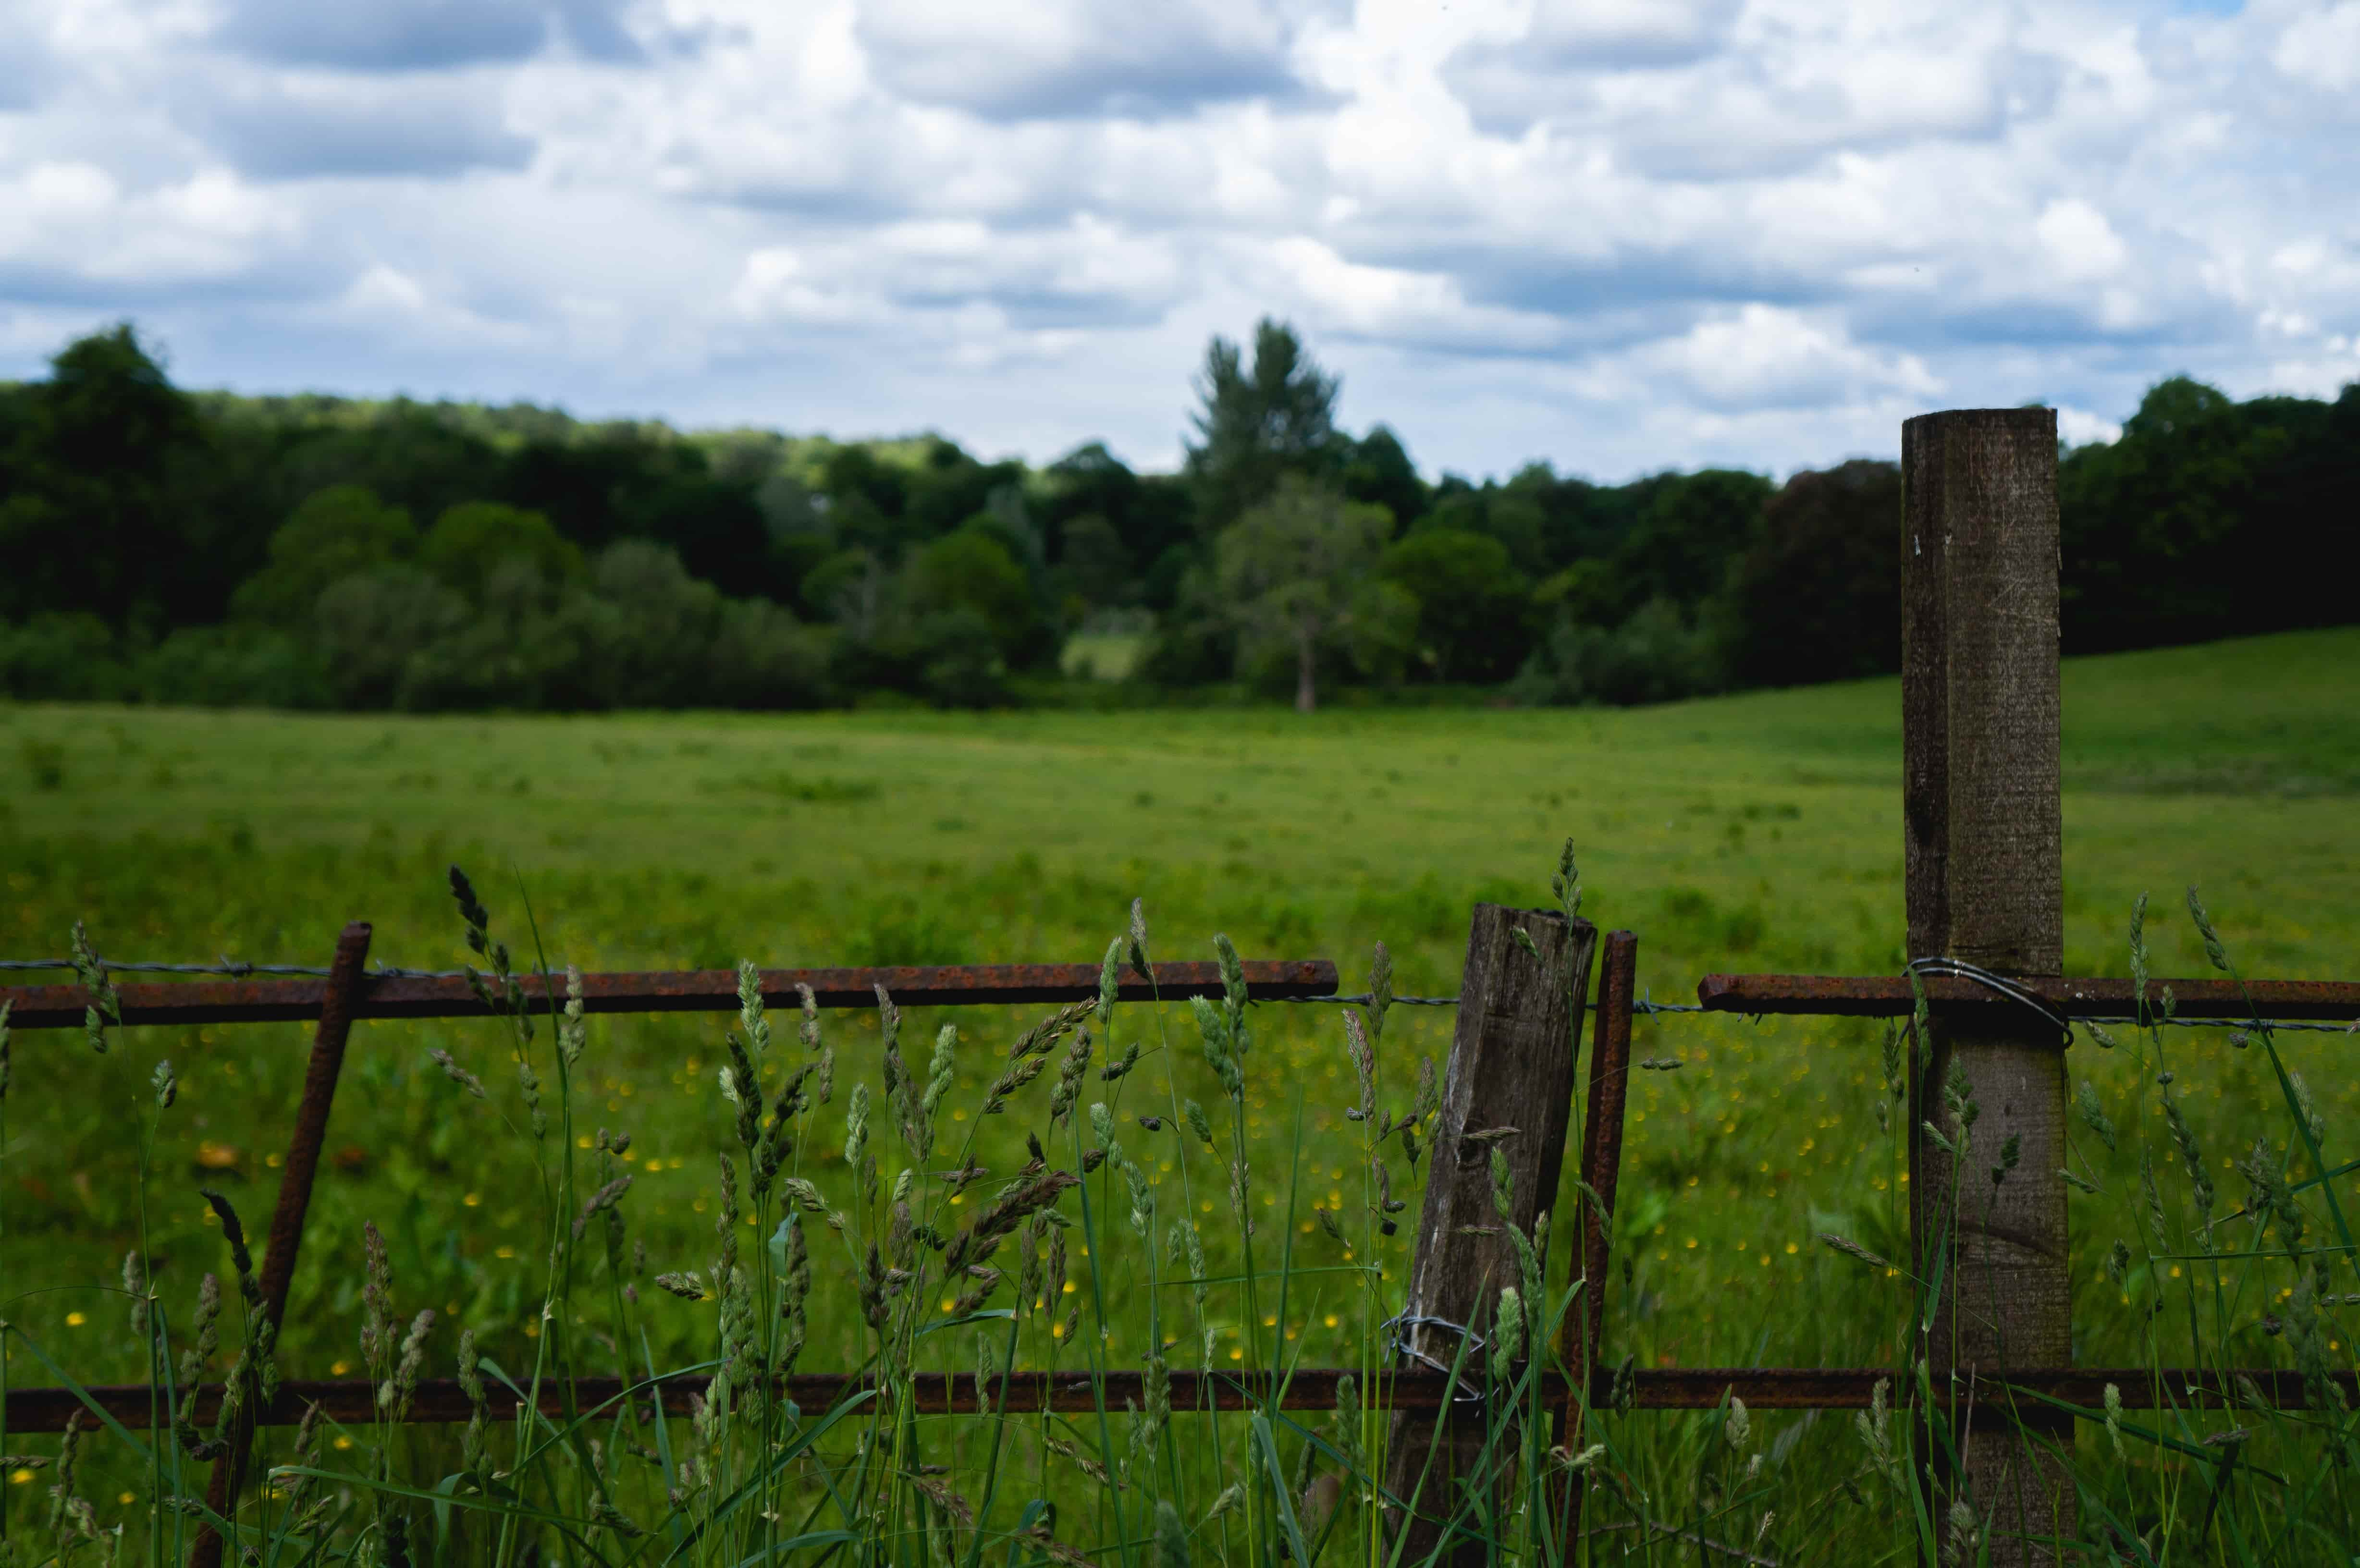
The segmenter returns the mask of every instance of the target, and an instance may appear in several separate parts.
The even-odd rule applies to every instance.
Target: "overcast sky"
[[[1424,470],[1503,474],[1535,457],[1601,479],[1725,462],[1781,474],[1897,447],[1902,418],[1938,408],[2053,401],[2070,438],[2106,437],[2154,379],[2184,369],[2233,392],[2326,395],[2360,376],[2360,0],[0,0],[0,376],[29,376],[70,335],[126,315],[161,342],[182,385],[541,401],[585,417],[632,414],[853,436],[937,429],[983,453],[1046,461],[1093,437],[1145,468],[1175,464],[1207,336],[1248,337],[1260,312],[1291,319],[1342,384],[1345,424],[1391,423]]]

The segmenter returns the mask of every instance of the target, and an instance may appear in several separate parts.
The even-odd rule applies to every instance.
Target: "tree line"
[[[1142,638],[1132,681],[1169,691],[1261,693],[1310,707],[1338,688],[1483,690],[1524,702],[1627,702],[1883,673],[1898,666],[1897,465],[1863,459],[1787,479],[1717,468],[1599,485],[1534,462],[1505,480],[1425,479],[1389,427],[1353,436],[1336,424],[1337,386],[1286,324],[1264,320],[1248,345],[1214,338],[1195,384],[1191,437],[1180,473],[1137,473],[1093,441],[1043,467],[982,460],[940,436],[849,444],[756,430],[681,432],[653,422],[585,423],[540,407],[235,396],[180,389],[128,322],[77,339],[55,354],[46,379],[0,386],[0,694],[42,698],[426,710],[725,706],[778,708],[895,700],[972,707],[1071,694],[1059,656],[1078,631]],[[2060,452],[2066,650],[2129,648],[2360,619],[2360,603],[2333,573],[2303,569],[2360,488],[2360,382],[2332,401],[2271,397],[2240,402],[2183,376],[2151,387],[2116,441]]]

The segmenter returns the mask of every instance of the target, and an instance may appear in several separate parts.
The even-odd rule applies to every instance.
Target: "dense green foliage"
[[[770,708],[830,705],[895,693],[946,706],[989,706],[1047,694],[1076,636],[1143,635],[1138,681],[1277,696],[1340,688],[1496,687],[1523,702],[1630,702],[1886,671],[1896,667],[1896,465],[1864,459],[1787,480],[1716,469],[1600,486],[1534,463],[1505,481],[1423,478],[1386,426],[1353,438],[1333,421],[1338,386],[1284,324],[1261,321],[1249,352],[1216,337],[1196,387],[1195,437],[1179,474],[1137,474],[1093,442],[1041,469],[979,460],[942,437],[850,444],[748,430],[683,434],[654,423],[582,424],[550,409],[182,393],[127,324],[67,344],[45,380],[0,387],[0,691],[27,697],[372,708],[582,708],[698,702]],[[2332,573],[2300,571],[2360,485],[2360,384],[2332,403],[2273,397],[2241,403],[2179,376],[2152,388],[2117,441],[2070,450],[2060,464],[2067,648],[2095,652],[2351,620],[2356,602]],[[1362,613],[1322,615],[1310,635],[1273,637],[1274,598],[1233,593],[1237,561],[1268,550],[1231,537],[1292,482],[1382,518],[1379,558],[1351,571]]]

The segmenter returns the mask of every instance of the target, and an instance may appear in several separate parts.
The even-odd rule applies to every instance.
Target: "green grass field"
[[[1682,1002],[1708,970],[1894,974],[1903,959],[1898,687],[1885,681],[1630,711],[1420,711],[425,718],[0,706],[0,957],[59,956],[78,917],[111,957],[323,963],[343,920],[372,920],[377,961],[444,969],[465,956],[442,873],[461,863],[520,950],[528,895],[552,963],[591,968],[1097,959],[1142,896],[1158,958],[1206,957],[1218,930],[1251,957],[1333,956],[1357,990],[1372,942],[1389,942],[1403,994],[1453,992],[1471,901],[1545,904],[1559,844],[1574,840],[1592,920],[1638,931],[1644,990]],[[2121,975],[2131,902],[2151,891],[2158,973],[2205,972],[2180,894],[2195,882],[2249,976],[2360,978],[2360,629],[2070,662],[2065,675],[2067,969]],[[1683,1062],[1634,1088],[1620,1225],[1631,1285],[1616,1285],[1612,1343],[1652,1364],[1862,1364],[1888,1356],[1897,1305],[1811,1237],[1835,1228],[1894,1257],[1904,1251],[1899,1145],[1877,1127],[1877,1035],[1867,1027],[1673,1018],[1643,1024],[1637,1053]],[[304,1029],[132,1030],[99,1059],[71,1032],[18,1033],[7,1102],[1,1311],[95,1380],[131,1375],[120,1297],[101,1294],[137,1235],[138,1108],[155,1061],[171,1058],[184,1086],[158,1130],[148,1215],[167,1296],[220,1263],[197,1185],[218,1183],[261,1229],[300,1076]],[[281,1361],[297,1376],[346,1370],[353,1359],[360,1221],[385,1226],[401,1293],[516,1348],[536,1289],[515,1258],[546,1226],[503,1118],[519,1118],[501,1036],[491,1022],[357,1028]],[[587,1115],[632,1131],[630,1222],[658,1269],[696,1264],[710,1247],[711,1161],[731,1122],[715,1083],[723,1018],[594,1020]],[[1335,1007],[1260,1008],[1250,1129],[1273,1150],[1261,1188],[1309,1256],[1321,1247],[1307,1205],[1361,1202],[1351,1074]],[[2074,1199],[2081,1360],[2132,1354],[2133,1299],[2098,1268],[2135,1182],[2136,1140],[2087,1153],[2106,1193]],[[2274,1085],[2212,1032],[2183,1031],[2174,1062],[2218,1162],[2265,1128]],[[1122,1085],[1088,1085],[1125,1117],[1216,1094],[1185,1009],[1125,1011],[1152,1054]],[[956,1105],[973,1105],[1028,1014],[912,1018],[904,1048],[921,1056],[942,1021],[963,1030]],[[2285,1042],[2336,1128],[2360,1110],[2352,1041],[2310,1034]],[[1446,1055],[1450,1013],[1401,1008],[1385,1037],[1382,1104],[1406,1105],[1416,1055]],[[1211,1211],[1218,1171],[1173,1124],[1124,1135],[1143,1164]],[[1317,1301],[1281,1332],[1314,1364],[1349,1355],[1361,1324]],[[828,1016],[844,1080],[876,1076],[874,1014]],[[2083,1042],[2069,1068],[2125,1104],[2135,1068]],[[710,1336],[709,1308],[648,1313],[662,1351]],[[810,1370],[850,1354],[853,1328],[817,1306]],[[492,1085],[487,1103],[464,1097],[426,1058],[441,1046]],[[1013,1168],[1026,1116],[977,1137],[982,1164]],[[825,1186],[843,1166],[816,1130],[803,1158]],[[821,1301],[850,1300],[823,1258]]]

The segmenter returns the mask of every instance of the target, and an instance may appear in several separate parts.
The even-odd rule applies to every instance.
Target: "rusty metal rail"
[[[2305,1395],[2301,1375],[2285,1369],[2200,1370],[2136,1367],[2011,1371],[1973,1380],[1950,1395],[1951,1400],[2002,1405],[2013,1395],[2038,1395],[2092,1410],[2103,1407],[2104,1388],[2114,1385],[2124,1409],[2236,1408],[2249,1399],[2235,1385],[2242,1378],[2274,1406],[2300,1407]],[[1752,1409],[1866,1409],[1880,1380],[1896,1408],[1910,1402],[1903,1374],[1890,1368],[1640,1368],[1630,1376],[1633,1409],[1712,1410],[1732,1394]],[[989,1380],[989,1404],[1014,1410],[1091,1411],[1100,1395],[1110,1407],[1144,1399],[1142,1374],[1119,1370],[1092,1377],[1076,1372],[1021,1371]],[[87,1388],[88,1402],[64,1388],[16,1388],[8,1394],[9,1431],[26,1434],[61,1432],[70,1411],[94,1408],[137,1430],[149,1420],[151,1389],[143,1385],[108,1385]],[[326,1418],[349,1425],[377,1420],[376,1386],[366,1379],[290,1380],[257,1419],[261,1426],[292,1426],[315,1401]],[[1175,1409],[1259,1409],[1271,1386],[1269,1373],[1173,1371],[1168,1375]],[[1381,1402],[1393,1411],[1429,1412],[1443,1410],[1449,1381],[1446,1373],[1416,1369],[1381,1373],[1375,1380]],[[971,1412],[978,1409],[973,1373],[920,1373],[912,1378],[918,1410],[932,1414]],[[1281,1410],[1333,1410],[1340,1378],[1360,1375],[1351,1368],[1301,1368],[1289,1375],[1276,1399]],[[407,1420],[411,1424],[453,1424],[467,1421],[472,1410],[455,1378],[421,1380]],[[847,1374],[796,1374],[782,1392],[806,1412],[819,1412],[869,1383]],[[658,1399],[667,1414],[685,1414],[710,1380],[701,1374],[628,1385],[643,1415]],[[574,1378],[572,1408],[606,1420],[617,1415],[628,1387],[617,1377]],[[218,1419],[222,1385],[206,1384],[183,1407],[199,1426]],[[494,1419],[512,1418],[522,1402],[512,1390],[487,1383],[487,1410]],[[541,1388],[538,1407],[545,1416],[563,1416],[568,1390],[554,1380]],[[1590,1394],[1596,1408],[1612,1408],[1614,1377],[1611,1370],[1596,1374]],[[1543,1378],[1543,1403],[1560,1406],[1568,1391],[1565,1379],[1553,1374]],[[2360,1397],[2360,1373],[2333,1374],[2347,1397]]]
[[[1905,1017],[1915,1009],[1909,980],[1896,976],[1829,976],[1708,974],[1698,985],[1699,1000],[1707,1012],[1794,1016]],[[2334,1021],[2360,1018],[2360,984],[2314,981],[2254,981],[2242,984],[2216,979],[2151,979],[2147,998],[2150,1008],[2159,1008],[2164,990],[2171,991],[2178,1017],[2234,1020],[2262,1018]],[[2010,976],[2011,981],[2067,1017],[2113,1018],[2133,1015],[2137,998],[2128,979]],[[1931,975],[1921,981],[1929,1004],[1945,1008],[2007,1007],[2012,1003],[1972,981]]]
[[[799,1006],[798,985],[809,985],[823,1008],[875,1008],[880,984],[902,1008],[1070,1002],[1098,996],[1100,969],[1090,964],[783,969],[760,971],[765,1004],[791,1010]],[[334,980],[309,979],[141,983],[118,987],[124,1025],[181,1025],[316,1020]],[[735,971],[593,974],[583,976],[585,1011],[592,1013],[735,1012],[739,1005]],[[464,978],[361,975],[355,983],[354,1019],[487,1016],[487,1010]],[[1328,960],[1248,961],[1243,967],[1250,992],[1260,1000],[1330,996],[1338,986],[1338,968]],[[12,1029],[80,1028],[90,997],[80,985],[0,987],[0,1001],[12,1003]],[[1218,964],[1194,962],[1154,964],[1152,982],[1126,966],[1119,995],[1131,1002],[1220,994],[1222,984]],[[552,997],[538,975],[521,980],[530,1007],[545,1008]]]

